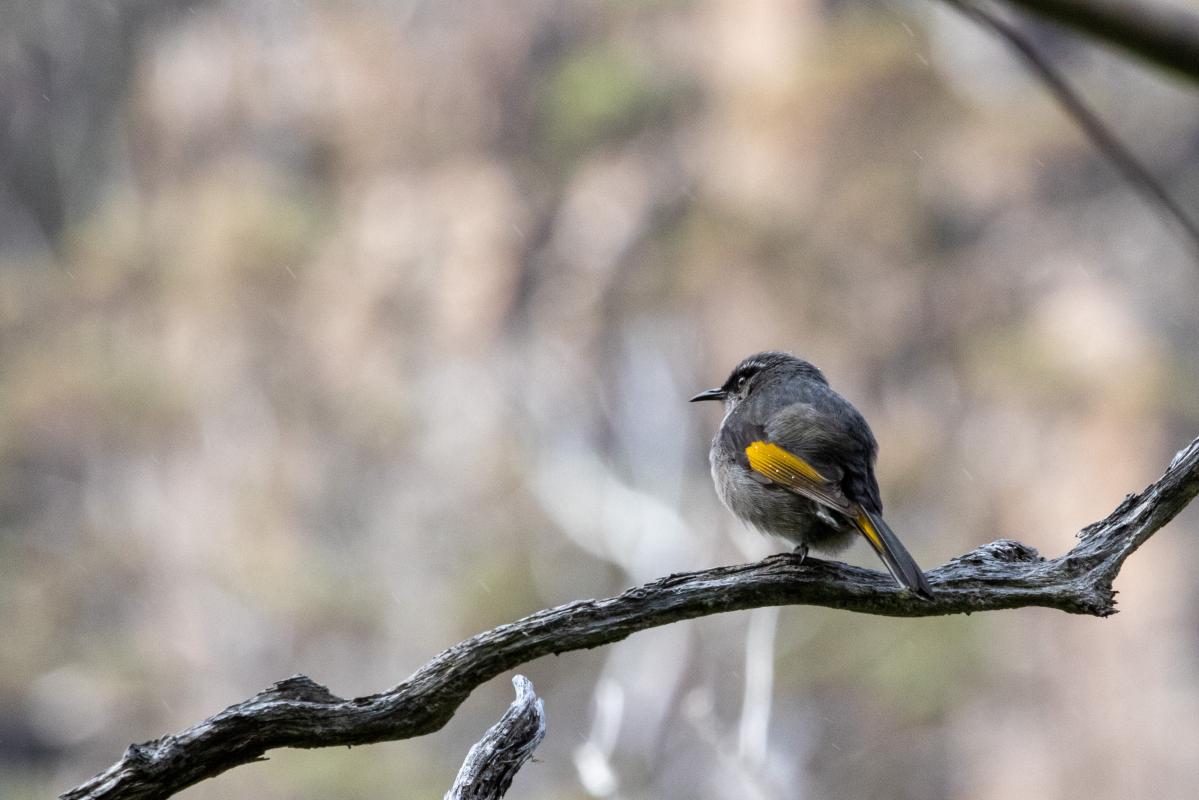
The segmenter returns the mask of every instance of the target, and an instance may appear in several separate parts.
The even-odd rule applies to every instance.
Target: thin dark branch
[[[1103,617],[1115,613],[1112,583],[1125,559],[1174,516],[1199,492],[1199,442],[1198,438],[1177,454],[1162,477],[1138,495],[1130,495],[1110,516],[1080,532],[1080,543],[1066,555],[1047,561],[1026,545],[1003,539],[956,558],[928,574],[937,598],[929,603],[897,588],[889,577],[871,570],[812,558],[802,561],[790,554],[773,555],[760,562],[668,576],[607,599],[572,602],[481,633],[441,653],[401,684],[383,693],[345,701],[304,676],[293,677],[178,734],[130,747],[121,760],[99,775],[61,796],[66,800],[127,800],[168,797],[184,788],[281,747],[313,748],[397,740],[428,734],[443,726],[474,688],[504,672],[542,656],[609,644],[648,628],[717,613],[774,605],[807,604],[881,615],[921,617],[1035,606]]]
[[[1158,0],[1005,0],[1007,2],[1091,37],[1112,44],[1148,62],[1168,69],[1193,81],[1199,81],[1199,15],[1192,10]]]
[[[1128,181],[1131,185],[1152,203],[1160,207],[1181,230],[1194,256],[1199,260],[1199,226],[1166,190],[1161,183],[1117,137],[1069,84],[1048,58],[1016,27],[971,0],[945,0],[948,4],[979,24],[997,34],[1017,53],[1043,83],[1064,111],[1072,118],[1094,145]],[[1199,60],[1199,50],[1195,54]]]
[[[535,694],[531,681],[521,675],[515,675],[512,680],[516,690],[516,698],[502,717],[469,752],[450,791],[445,795],[444,800],[499,800],[507,791],[517,772],[531,756],[544,737],[546,726],[543,701]]]

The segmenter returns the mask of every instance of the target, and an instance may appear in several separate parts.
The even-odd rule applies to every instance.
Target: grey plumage
[[[859,411],[831,388],[818,367],[786,353],[764,352],[747,358],[736,367],[722,386],[697,395],[693,400],[723,400],[726,414],[709,450],[712,474],[720,500],[737,516],[762,531],[792,541],[802,553],[810,547],[830,553],[846,548],[855,533],[864,533],[898,582],[923,596],[932,597],[926,577],[882,518],[882,504],[874,471],[878,443]],[[752,467],[746,449],[755,442],[779,447],[815,472],[810,480],[797,473],[788,478]]]

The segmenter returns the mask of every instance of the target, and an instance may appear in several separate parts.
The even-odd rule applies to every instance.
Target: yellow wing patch
[[[860,509],[854,518],[856,525],[872,546],[879,553],[884,552],[885,546],[882,541],[881,537],[865,512]]]
[[[774,444],[761,441],[754,441],[746,447],[746,454],[751,468],[778,483],[785,485],[807,482],[825,483],[826,479],[814,468],[801,458]]]
[[[772,443],[759,440],[748,445],[745,450],[750,468],[774,482],[810,499],[850,516],[854,516],[853,504],[848,501],[837,486],[833,485],[816,469],[802,458]]]

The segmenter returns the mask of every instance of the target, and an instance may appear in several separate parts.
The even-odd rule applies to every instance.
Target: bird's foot
[[[798,556],[799,562],[802,565],[806,559],[809,549],[807,545],[801,543],[794,548],[793,553]]]

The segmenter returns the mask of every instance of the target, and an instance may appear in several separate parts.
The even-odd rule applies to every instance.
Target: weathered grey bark
[[[1008,4],[1016,6],[1094,38],[1110,43],[1148,62],[1167,68],[1192,80],[1199,80],[1199,14],[1178,5],[1157,0],[1005,0]]]
[[[929,573],[936,601],[924,601],[896,587],[889,576],[864,568],[781,553],[756,563],[671,575],[607,599],[575,601],[477,635],[441,653],[398,686],[378,694],[345,701],[302,675],[290,678],[182,732],[128,748],[121,761],[63,796],[64,800],[106,800],[168,797],[184,788],[281,747],[309,748],[365,744],[420,736],[442,728],[475,687],[508,670],[542,656],[608,644],[648,628],[717,613],[772,605],[807,604],[882,615],[920,617],[1035,606],[1103,617],[1115,613],[1112,583],[1125,559],[1174,516],[1199,492],[1199,442],[1198,438],[1177,454],[1163,476],[1141,493],[1128,496],[1107,518],[1080,531],[1080,544],[1060,558],[1045,560],[1032,547],[1002,539],[956,558]]]
[[[531,756],[544,737],[546,728],[543,702],[535,693],[531,682],[523,675],[515,675],[512,680],[516,690],[516,698],[502,717],[470,750],[450,791],[446,793],[444,800],[499,800],[507,791],[516,773]]]

